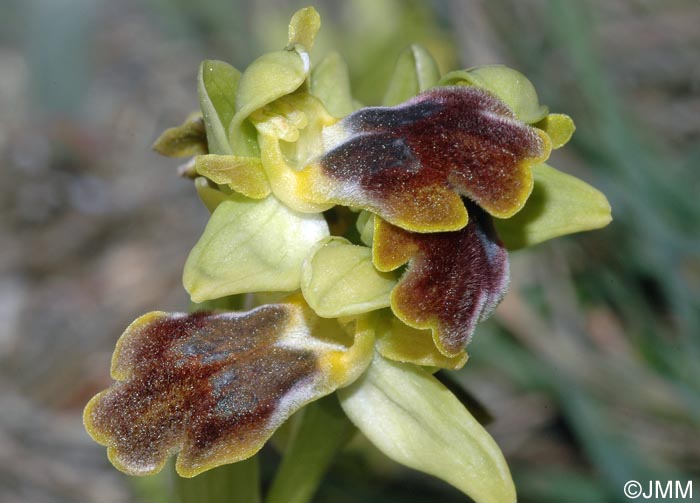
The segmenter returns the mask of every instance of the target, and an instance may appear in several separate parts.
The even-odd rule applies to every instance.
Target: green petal
[[[210,154],[232,154],[228,139],[227,131],[235,112],[235,102],[236,90],[242,74],[232,66],[222,61],[204,60],[200,66],[198,81],[198,90],[200,101],[200,105],[204,118]]]
[[[342,406],[351,421],[387,456],[404,465],[435,476],[451,484],[469,496],[477,503],[514,503],[517,498],[507,465],[499,448],[487,432],[448,389],[426,371],[413,365],[391,362],[376,354],[374,359],[363,377],[348,387],[338,391]]]
[[[165,130],[154,143],[152,148],[157,152],[162,155],[170,157],[186,157],[208,153],[205,125],[202,116],[198,111],[192,114],[179,126],[171,128]]]
[[[390,294],[397,282],[393,274],[378,272],[373,265],[371,249],[363,246],[357,246],[342,238],[331,237],[318,243],[305,262],[302,269],[301,290],[308,304],[321,316],[331,318],[354,315],[390,306]]]
[[[329,113],[335,117],[341,118],[351,113],[355,109],[351,92],[348,66],[338,53],[334,52],[324,58],[314,69],[311,73],[310,82],[310,92],[321,100]]]
[[[295,12],[291,19],[288,30],[288,47],[292,47],[298,44],[304,46],[306,50],[311,50],[316,36],[321,26],[320,14],[312,7],[306,7]]]
[[[563,114],[548,114],[545,118],[534,124],[534,126],[545,131],[552,141],[552,148],[555,149],[560,148],[568,142],[572,136],[575,130],[575,125],[570,116]]]
[[[376,332],[377,338],[376,349],[383,357],[392,360],[416,365],[452,369],[458,369],[463,367],[468,358],[466,351],[462,351],[457,356],[447,357],[440,352],[434,342],[431,330],[422,330],[410,327],[399,320],[390,310],[382,314],[377,325]]]
[[[534,188],[526,204],[520,212],[508,219],[494,219],[498,234],[508,249],[516,249],[533,245],[552,238],[577,232],[596,229],[606,226],[612,219],[610,206],[605,196],[598,190],[579,179],[555,169],[544,163],[532,168],[534,176]]]
[[[300,49],[292,49],[273,52],[265,54],[254,61],[243,73],[240,80],[236,96],[236,112],[229,129],[229,138],[235,154],[243,156],[258,157],[257,134],[252,126],[244,122],[250,114],[277,99],[293,92],[303,84],[309,72],[309,58],[307,53]]]
[[[267,197],[270,193],[271,189],[264,172],[260,158],[209,154],[211,155],[201,155],[195,158],[195,169],[198,174],[206,177],[218,184],[226,184],[233,190],[251,198],[260,199]]]
[[[194,303],[239,293],[262,291],[291,291],[299,288],[302,263],[314,245],[329,234],[327,225],[321,214],[300,214],[289,209],[272,196],[262,200],[255,200],[233,194],[217,206],[202,236],[189,255],[184,269],[183,282]]]
[[[413,44],[400,54],[398,59],[386,93],[382,103],[386,106],[394,106],[437,84],[440,77],[439,70],[436,62],[427,50],[418,44]]]
[[[535,89],[531,82],[520,72],[502,65],[488,65],[470,69],[451,72],[442,77],[438,85],[442,86],[453,85],[468,85],[483,88],[493,93],[513,110],[517,118],[526,123],[534,123],[539,121],[547,115],[548,111],[547,107],[539,104],[539,100]]]

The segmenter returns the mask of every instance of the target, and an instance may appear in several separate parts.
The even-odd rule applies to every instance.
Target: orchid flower
[[[149,475],[162,469],[170,455],[177,454],[176,470],[184,478],[253,456],[295,412],[334,392],[346,417],[380,450],[399,463],[443,479],[481,503],[515,502],[516,496],[508,467],[496,443],[460,401],[433,374],[436,369],[460,369],[467,361],[466,349],[479,321],[488,318],[505,295],[509,282],[508,251],[566,234],[603,227],[611,220],[607,198],[586,183],[545,164],[552,150],[563,146],[575,131],[572,119],[540,105],[533,86],[521,73],[503,66],[485,66],[441,75],[427,50],[414,45],[401,54],[382,106],[363,107],[351,97],[346,66],[335,53],[313,66],[308,54],[321,23],[317,12],[311,7],[298,11],[290,21],[288,46],[260,57],[242,72],[221,61],[203,61],[197,83],[201,110],[157,139],[155,150],[169,156],[194,157],[186,171],[212,217],[184,265],[183,284],[198,309],[191,313],[150,312],[133,321],[118,341],[111,365],[112,386],[91,399],[83,416],[88,433],[106,448],[113,466],[130,475]]]

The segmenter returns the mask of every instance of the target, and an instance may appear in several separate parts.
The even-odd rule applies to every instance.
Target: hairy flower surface
[[[187,477],[223,463],[235,462],[254,454],[291,413],[307,403],[353,381],[369,363],[372,353],[373,331],[362,323],[348,333],[334,321],[318,319],[298,295],[284,303],[264,305],[245,313],[192,314],[153,312],[140,317],[129,327],[118,343],[112,362],[112,377],[119,383],[95,397],[86,408],[90,433],[97,439],[121,439],[110,445],[110,461],[125,472],[137,475],[160,470],[173,449],[179,450],[177,470]]]
[[[418,232],[457,231],[466,225],[468,217],[461,195],[469,198],[494,216],[506,218],[520,210],[532,190],[533,180],[530,166],[546,159],[550,149],[550,141],[546,133],[516,120],[513,112],[492,94],[474,87],[452,86],[431,89],[396,107],[372,107],[359,110],[323,132],[327,151],[298,172],[292,167],[266,166],[275,162],[285,163],[283,156],[264,162],[271,177],[297,178],[291,199],[320,204],[330,203],[367,209],[399,227]],[[270,122],[257,126],[262,135],[270,134],[262,127]],[[290,198],[287,189],[279,195]]]
[[[144,315],[129,326],[117,344],[112,363],[113,386],[92,398],[83,415],[89,435],[106,447],[113,465],[131,475],[157,473],[171,454],[178,453],[177,472],[186,477],[252,456],[296,410],[337,390],[341,406],[354,425],[392,459],[445,480],[481,503],[515,501],[515,493],[505,460],[491,437],[454,395],[431,374],[437,368],[458,369],[467,362],[466,347],[478,322],[489,317],[506,293],[509,280],[508,251],[565,234],[602,227],[611,220],[607,199],[592,187],[545,164],[551,150],[565,145],[574,131],[573,121],[540,105],[531,83],[517,71],[498,65],[440,74],[426,50],[413,45],[400,57],[381,107],[359,107],[351,95],[345,65],[336,53],[313,66],[308,53],[321,23],[315,9],[306,7],[292,17],[287,48],[261,56],[242,73],[222,61],[205,61],[200,68],[198,86],[201,111],[159,137],[154,148],[169,156],[196,156],[186,170],[212,217],[186,263],[182,280],[193,301],[209,310],[190,314],[154,312]],[[230,305],[247,306],[249,311],[230,311]]]
[[[391,305],[394,312],[405,323],[416,328],[432,328],[436,346],[440,352],[448,356],[456,356],[464,351],[478,321],[487,318],[501,301],[506,292],[509,279],[508,254],[497,237],[491,219],[487,214],[472,203],[465,201],[471,218],[468,224],[458,231],[423,234],[409,232],[376,218],[373,249],[375,266],[382,271],[394,270],[408,262],[408,267],[391,294]]]

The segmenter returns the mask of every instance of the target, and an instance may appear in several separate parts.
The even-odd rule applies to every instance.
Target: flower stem
[[[175,476],[175,490],[179,503],[260,503],[259,463],[258,456],[243,461],[223,466],[210,470],[190,479]]]
[[[335,455],[347,442],[356,430],[341,409],[335,393],[315,402],[303,409],[301,420],[288,442],[284,455],[266,498],[266,503],[307,503],[311,501]]]

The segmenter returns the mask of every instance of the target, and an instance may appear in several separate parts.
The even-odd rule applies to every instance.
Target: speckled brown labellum
[[[136,320],[126,331],[118,343],[112,362],[112,376],[119,382],[92,399],[86,408],[84,418],[88,431],[95,440],[107,446],[110,459],[116,467],[129,474],[142,475],[159,472],[170,454],[179,450],[177,469],[182,476],[191,476],[219,465],[244,459],[255,453],[282,422],[303,405],[328,393],[358,376],[371,357],[371,343],[354,340],[334,321],[321,321],[298,299],[288,303],[268,305],[243,313],[207,314],[149,313]],[[358,353],[358,344],[364,348]]]
[[[431,89],[398,106],[364,108],[348,116],[328,131],[327,137],[332,148],[319,161],[320,171],[328,180],[330,199],[340,204],[366,208],[399,227],[418,232],[430,232],[460,229],[467,223],[467,213],[460,196],[466,196],[494,216],[506,218],[517,212],[530,194],[533,182],[530,166],[543,161],[548,157],[551,146],[546,134],[517,120],[511,110],[492,94],[477,88],[456,86]]]
[[[491,217],[473,203],[465,200],[470,216],[469,224],[459,231],[424,234],[408,232],[377,218],[373,244],[373,260],[378,269],[385,271],[395,269],[408,262],[408,268],[391,294],[392,310],[403,322],[412,327],[433,330],[433,337],[437,347],[445,355],[451,357],[458,355],[465,349],[477,322],[489,316],[505,294],[509,280],[509,270],[507,253],[495,233]]]

